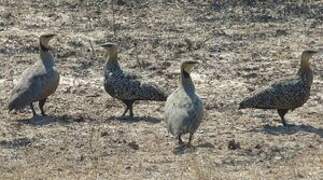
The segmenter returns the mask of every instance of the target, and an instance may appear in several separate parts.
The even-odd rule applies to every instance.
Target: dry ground
[[[311,61],[315,76],[310,100],[302,107],[287,115],[289,122],[296,125],[289,128],[281,127],[276,111],[249,110],[237,111],[239,101],[255,89],[276,79],[293,74],[297,71],[301,50],[322,47],[323,27],[323,3],[319,1],[288,1],[274,0],[266,1],[244,0],[221,1],[199,0],[115,0],[114,6],[109,0],[58,0],[54,1],[30,0],[21,1],[7,0],[0,0],[0,169],[1,179],[321,179],[323,175],[323,69],[322,56],[316,56]],[[164,103],[148,102],[140,102],[135,105],[135,112],[137,116],[134,120],[118,118],[123,110],[123,105],[104,92],[102,85],[103,50],[98,44],[111,40],[121,45],[120,62],[124,68],[133,70],[171,90],[176,88],[180,62],[186,59],[194,59],[203,63],[192,74],[198,92],[204,99],[206,115],[193,141],[195,148],[187,150],[176,149],[176,141],[167,132],[162,116]],[[55,95],[51,96],[45,107],[49,116],[31,119],[31,112],[8,114],[6,106],[9,93],[21,73],[39,58],[38,37],[42,32],[55,32],[59,36],[52,42],[57,60],[56,64],[61,74],[60,85]],[[240,144],[231,147],[228,144]]]

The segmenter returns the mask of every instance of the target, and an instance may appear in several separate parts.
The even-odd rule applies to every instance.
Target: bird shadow
[[[4,140],[0,141],[0,147],[7,148],[16,148],[25,147],[31,145],[33,140],[28,138],[16,138],[18,139],[8,140]]]
[[[37,115],[29,119],[27,119],[17,120],[18,123],[23,124],[35,126],[43,126],[56,123],[63,124],[69,124],[75,122],[81,122],[85,120],[83,118],[79,116],[63,115],[55,115],[41,116]]]
[[[195,147],[202,148],[212,148],[212,149],[216,147],[211,143],[209,142],[204,142],[206,143],[199,144]]]
[[[205,143],[199,144],[195,146],[193,145],[181,144],[183,145],[178,145],[174,148],[173,153],[176,155],[181,155],[195,152],[198,150],[196,149],[203,148],[215,148],[215,147],[212,143],[206,142]]]
[[[268,134],[275,135],[289,135],[294,134],[300,132],[306,132],[316,134],[323,138],[323,129],[321,128],[317,128],[310,125],[303,125],[305,124],[297,125],[290,124],[286,127],[282,126],[277,126],[265,125],[262,129],[258,130],[254,130],[256,131],[260,131]]]
[[[197,148],[197,147],[192,145],[182,144],[183,145],[178,145],[174,148],[173,153],[176,155],[181,155],[195,152]]]
[[[160,123],[162,121],[159,119],[154,117],[148,116],[137,117],[123,116],[115,117],[117,116],[112,116],[107,119],[109,120],[117,120],[124,123],[136,123],[141,121],[154,124]]]

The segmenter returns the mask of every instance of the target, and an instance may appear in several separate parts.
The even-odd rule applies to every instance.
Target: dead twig
[[[93,44],[91,40],[89,40],[89,43],[91,48],[92,54],[92,58],[96,59],[96,57],[97,57],[94,49]]]
[[[141,63],[139,59],[138,52],[137,42],[134,43],[135,47],[135,49],[136,53],[135,51],[136,55],[136,60],[138,65],[140,69],[143,69],[143,63]]]
[[[114,4],[114,0],[111,0],[111,4],[112,14],[112,23],[113,29],[114,37],[116,37],[116,33],[115,18],[115,13]]]

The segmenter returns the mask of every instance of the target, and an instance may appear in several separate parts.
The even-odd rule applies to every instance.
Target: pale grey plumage
[[[127,106],[123,114],[124,116],[130,109],[130,116],[133,117],[133,113],[132,106],[135,101],[140,100],[163,101],[165,101],[167,97],[167,93],[162,90],[156,85],[152,83],[143,82],[145,81],[141,77],[133,73],[125,72],[127,71],[122,70],[118,62],[117,56],[118,52],[117,45],[112,43],[106,43],[102,45],[106,50],[106,56],[110,55],[106,63],[104,70],[104,88],[111,96],[120,100]]]
[[[55,92],[58,86],[59,82],[59,73],[55,67],[54,58],[49,48],[48,44],[49,40],[53,38],[55,34],[46,34],[40,36],[40,60],[33,65],[24,72],[12,91],[9,99],[9,103],[8,107],[9,111],[14,110],[19,110],[29,106],[32,110],[34,117],[36,113],[33,107],[33,102],[39,101],[39,105],[42,115],[45,115],[43,108],[47,98],[49,96]]]
[[[256,91],[250,96],[244,99],[240,104],[239,109],[247,108],[268,109],[277,109],[282,121],[283,125],[286,126],[287,124],[284,118],[284,116],[289,110],[293,110],[301,106],[309,99],[310,95],[310,91],[313,80],[313,73],[310,67],[309,61],[310,57],[318,52],[313,50],[307,50],[302,53],[301,63],[300,68],[295,76],[279,80],[271,84],[270,86],[262,88]]]
[[[184,61],[181,66],[181,76],[179,86],[167,99],[165,106],[165,120],[167,124],[167,128],[169,132],[177,138],[178,138],[180,144],[183,144],[181,137],[183,134],[190,133],[188,145],[191,143],[192,137],[195,132],[198,128],[201,122],[203,115],[203,105],[202,101],[195,91],[195,87],[189,73],[190,73],[192,68],[196,62],[194,61]]]

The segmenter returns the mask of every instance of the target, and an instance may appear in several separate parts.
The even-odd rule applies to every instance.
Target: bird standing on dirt
[[[291,77],[280,80],[276,82],[253,93],[253,95],[244,99],[240,104],[239,109],[249,108],[264,109],[277,109],[278,113],[281,118],[283,126],[288,126],[284,117],[289,110],[293,110],[301,106],[309,99],[311,86],[313,81],[313,73],[310,67],[309,59],[315,54],[319,51],[311,50],[305,50],[302,54],[300,67],[296,76]]]
[[[189,140],[188,145],[190,145],[192,140],[193,135],[199,126],[203,116],[203,105],[202,101],[199,96],[195,92],[195,87],[193,82],[190,76],[191,69],[198,63],[194,61],[186,61],[181,64],[181,74],[179,86],[167,99],[165,107],[165,120],[167,124],[168,131],[173,135],[179,140],[179,144],[183,144],[181,137],[184,134],[189,133]]]
[[[32,111],[34,117],[37,115],[35,111],[33,106],[33,102],[39,101],[39,107],[43,116],[46,115],[43,108],[47,98],[49,96],[55,92],[58,86],[59,82],[59,74],[55,67],[54,58],[50,49],[48,43],[56,34],[45,34],[40,36],[40,61],[37,62],[23,73],[21,78],[12,91],[9,101],[8,107],[9,111],[15,110],[19,110],[29,105]]]
[[[127,112],[130,111],[130,117],[133,117],[133,103],[138,100],[164,101],[166,101],[167,96],[166,93],[154,84],[144,83],[140,77],[136,75],[122,70],[118,62],[118,48],[116,44],[112,43],[106,43],[100,46],[106,49],[106,53],[105,57],[109,56],[104,69],[104,87],[107,93],[109,93],[111,96],[120,100],[127,106],[122,116],[126,115]]]

